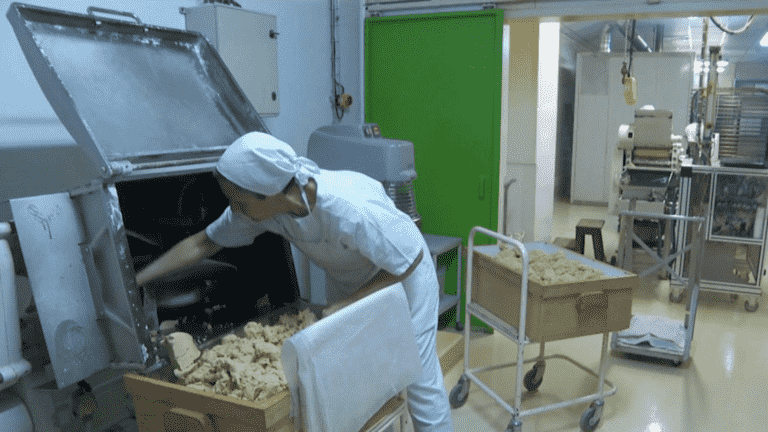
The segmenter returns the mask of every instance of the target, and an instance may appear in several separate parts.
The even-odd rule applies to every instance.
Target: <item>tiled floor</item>
[[[725,295],[704,292],[701,296],[690,361],[678,368],[664,362],[631,359],[618,354],[609,354],[607,361],[607,378],[618,387],[617,394],[606,399],[605,409],[598,431],[667,432],[702,431],[768,431],[768,313],[763,305],[754,313],[745,312],[742,299],[737,300]],[[596,380],[563,360],[551,360],[547,365],[543,383],[536,393],[523,392],[523,410],[573,398],[596,391]],[[476,385],[471,387],[466,405],[453,411],[455,431],[504,431],[512,416]],[[574,227],[580,218],[589,217],[607,220],[603,231],[606,255],[614,256],[618,240],[616,216],[606,215],[606,208],[556,203],[553,237],[573,237]],[[682,320],[685,314],[685,305],[669,303],[669,283],[651,276],[644,279],[633,301],[633,313],[656,315]],[[475,334],[470,343],[472,367],[510,362],[516,357],[516,345],[498,333],[491,335]],[[523,418],[524,432],[579,431],[579,420],[587,404]],[[546,344],[548,354],[559,353],[569,356],[597,371],[602,336],[597,335]],[[514,405],[514,368],[482,374],[484,381],[510,404]],[[463,370],[461,363],[444,376],[449,393],[455,385]],[[536,357],[540,345],[532,344],[526,348],[526,358]],[[588,240],[586,254],[591,255],[591,246]]]

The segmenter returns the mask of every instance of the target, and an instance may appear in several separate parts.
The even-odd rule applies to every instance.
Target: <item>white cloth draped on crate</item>
[[[325,431],[344,432],[357,432],[385,403],[419,378],[423,373],[406,296],[402,284],[396,284],[370,295],[303,330],[286,341],[282,350],[282,362],[291,393],[291,417],[297,420],[295,424],[303,426],[305,432]]]

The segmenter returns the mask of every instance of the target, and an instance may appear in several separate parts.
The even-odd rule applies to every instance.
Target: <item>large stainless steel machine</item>
[[[10,200],[14,219],[0,227],[11,254],[0,254],[2,298],[16,286],[8,280],[27,281],[34,296],[19,318],[0,328],[0,338],[10,340],[23,359],[1,357],[0,374],[0,425],[19,424],[17,430],[58,431],[135,431],[131,404],[122,387],[122,374],[127,370],[148,371],[162,364],[157,335],[164,321],[176,321],[178,328],[194,335],[200,341],[211,339],[251,320],[295,303],[299,295],[289,245],[279,236],[262,235],[253,246],[223,251],[208,262],[152,286],[136,287],[135,272],[180,240],[203,229],[228,205],[210,171],[229,144],[247,131],[269,131],[220,58],[201,34],[145,24],[133,14],[89,8],[87,15],[13,3],[6,13],[25,56],[47,99],[76,144],[56,148],[60,171],[36,175],[37,162],[53,155],[48,143],[30,141],[0,156],[0,172],[27,172],[27,176],[2,176],[4,190],[0,200]],[[16,318],[16,304],[0,302],[0,314]],[[39,195],[41,188],[55,193]]]

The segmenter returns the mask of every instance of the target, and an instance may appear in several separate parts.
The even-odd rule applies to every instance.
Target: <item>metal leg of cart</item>
[[[448,397],[452,408],[459,408],[467,402],[471,383],[476,385],[510,413],[512,417],[505,432],[522,432],[524,417],[586,403],[591,403],[581,418],[580,425],[583,431],[588,432],[594,431],[598,426],[603,413],[604,399],[616,393],[617,389],[611,382],[605,379],[608,349],[609,333],[603,333],[600,365],[598,374],[569,357],[557,354],[545,356],[545,344],[541,343],[538,357],[528,360],[524,360],[524,347],[531,342],[525,335],[528,289],[528,279],[529,257],[524,245],[515,239],[503,236],[481,227],[476,227],[470,232],[467,269],[467,285],[464,309],[465,313],[464,344],[464,372]],[[494,315],[478,304],[472,302],[472,273],[474,242],[474,235],[478,232],[505,242],[517,248],[522,255],[523,265],[521,284],[520,321],[517,329]],[[565,360],[597,379],[598,386],[595,393],[577,398],[528,410],[521,410],[523,385],[529,391],[536,391],[542,382],[547,361],[555,359]],[[516,362],[471,369],[469,327],[471,316],[476,316],[500,333],[517,343],[518,349]],[[517,369],[515,388],[514,406],[510,405],[479,378],[478,374],[494,370],[512,367]],[[522,366],[527,363],[534,363],[533,368],[524,376]]]

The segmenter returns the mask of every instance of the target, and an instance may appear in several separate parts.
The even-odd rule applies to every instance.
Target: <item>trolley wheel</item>
[[[583,414],[580,421],[580,427],[582,431],[587,432],[591,432],[597,429],[600,421],[600,417],[596,415],[596,407],[590,406]]]
[[[513,418],[510,422],[505,431],[506,432],[522,432],[522,421],[518,419]]]
[[[616,266],[617,264],[617,258],[616,256],[612,256],[610,260],[610,265],[612,266]]]
[[[449,397],[449,401],[452,409],[457,409],[462,407],[466,402],[468,398],[469,389],[470,385],[470,381],[464,376],[462,376],[457,384],[450,393]]]
[[[464,325],[463,321],[459,320],[457,320],[455,326],[456,330],[459,331],[463,331],[465,326]]]
[[[681,361],[672,361],[672,365],[675,367],[679,367],[684,363]]]
[[[683,299],[683,294],[681,293],[677,295],[676,296],[674,292],[670,292],[669,297],[670,302],[675,303],[680,303]]]
[[[757,311],[759,307],[759,303],[756,301],[755,300],[754,305],[751,306],[749,301],[745,301],[745,304],[744,304],[746,312],[755,312]]]
[[[538,370],[536,366],[534,366],[533,369],[526,373],[524,377],[524,386],[528,391],[533,392],[537,390],[542,383],[543,379],[543,376],[536,381],[536,377]]]

